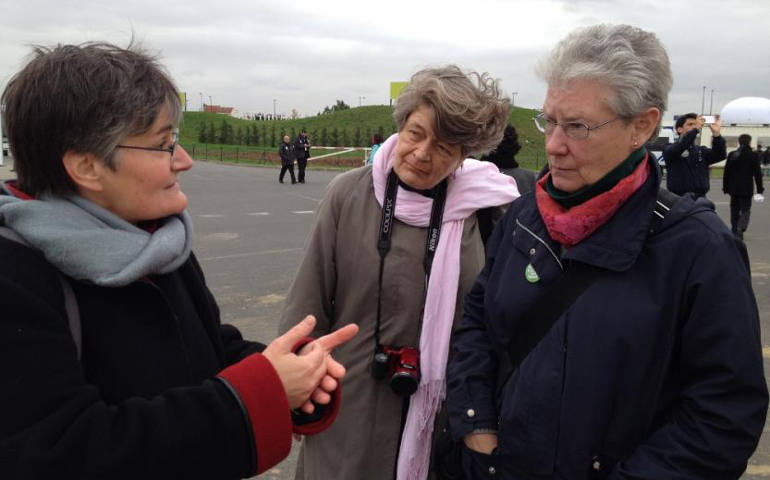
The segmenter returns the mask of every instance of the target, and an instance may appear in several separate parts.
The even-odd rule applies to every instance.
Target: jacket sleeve
[[[705,148],[705,156],[708,164],[711,165],[718,162],[723,161],[726,157],[726,143],[722,135],[712,138],[712,149]]]
[[[251,374],[265,411],[253,420],[249,430],[237,399],[222,382],[212,379],[193,385],[175,387],[152,396],[135,396],[112,404],[104,400],[98,388],[88,381],[78,358],[63,306],[63,297],[54,270],[37,268],[42,260],[23,258],[25,268],[34,272],[34,278],[25,278],[25,272],[13,272],[6,267],[0,280],[0,309],[3,313],[0,323],[0,407],[4,413],[0,417],[0,470],[7,479],[66,478],[93,479],[243,478],[257,473],[257,465],[263,466],[288,452],[291,432],[290,414],[280,382],[270,365],[255,365]],[[258,451],[250,440],[250,430],[259,431],[262,437],[271,439],[272,445],[260,444]],[[266,415],[280,411],[273,419]]]
[[[759,155],[755,154],[752,157],[752,164],[753,174],[755,181],[757,189],[757,193],[763,194],[764,190],[763,183],[763,178],[761,166],[760,159]]]
[[[731,183],[732,171],[734,167],[734,159],[735,153],[731,153],[728,157],[725,166],[723,174],[723,185],[722,189],[724,193],[728,194],[731,190]]]
[[[459,440],[476,430],[497,430],[498,426],[495,393],[498,371],[498,358],[487,331],[484,300],[487,281],[500,245],[507,232],[511,216],[510,210],[493,231],[487,246],[487,257],[485,266],[463,302],[463,321],[455,333],[454,349],[448,369],[447,380],[447,390],[450,428],[454,439]]]
[[[336,264],[336,239],[339,214],[346,193],[338,181],[332,181],[319,207],[315,226],[307,243],[302,261],[287,295],[279,326],[279,333],[284,333],[311,313],[316,317],[317,322],[313,337],[329,333],[334,325],[334,306],[337,277]]]
[[[721,480],[739,477],[745,469],[748,459],[756,447],[764,425],[768,399],[764,375],[758,311],[751,285],[747,253],[742,243],[733,239],[727,230],[718,233],[705,227],[702,234],[712,236],[694,257],[688,277],[680,329],[679,350],[674,359],[681,394],[668,416],[631,455],[620,461],[610,475],[610,479],[668,478]]]
[[[699,131],[695,129],[692,129],[681,137],[679,141],[668,146],[663,152],[663,156],[666,164],[681,160],[681,155],[691,147]]]

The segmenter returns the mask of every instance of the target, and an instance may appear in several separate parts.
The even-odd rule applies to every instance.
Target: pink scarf
[[[461,167],[450,174],[439,242],[433,262],[428,287],[420,340],[420,366],[422,375],[418,391],[411,397],[409,410],[400,444],[397,471],[397,480],[425,480],[428,475],[431,442],[435,417],[445,396],[445,373],[459,281],[461,240],[464,220],[479,209],[506,204],[517,198],[519,194],[514,179],[501,173],[493,163],[465,159]],[[411,226],[428,227],[433,200],[422,195],[398,187],[395,218]],[[392,167],[399,134],[394,134],[383,143],[376,153],[372,168],[375,197],[382,206],[388,175]]]
[[[571,208],[567,209],[550,197],[546,189],[546,185],[550,172],[543,177],[536,185],[536,203],[551,238],[563,245],[569,247],[574,246],[590,235],[609,220],[626,200],[644,184],[649,175],[648,161],[646,156],[632,173],[619,181],[612,189]]]

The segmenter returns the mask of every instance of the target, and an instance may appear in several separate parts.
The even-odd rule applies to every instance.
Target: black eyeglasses
[[[170,153],[172,158],[179,139],[179,129],[175,129],[171,131],[171,143],[169,147],[148,147],[125,145],[116,145],[116,148],[133,149],[139,150],[154,151],[165,152]]]
[[[567,122],[559,123],[541,113],[533,118],[537,129],[546,135],[551,135],[557,126],[561,126],[564,133],[569,137],[576,140],[581,140],[586,139],[591,131],[596,130],[610,123],[620,119],[622,117],[617,117],[594,126],[589,126],[580,122]]]

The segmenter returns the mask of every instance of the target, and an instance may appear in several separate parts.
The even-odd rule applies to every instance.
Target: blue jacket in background
[[[651,162],[652,175],[603,227],[566,252],[549,236],[531,192],[514,202],[489,239],[486,265],[464,302],[464,320],[455,335],[454,349],[448,371],[448,405],[452,432],[457,440],[476,430],[496,429],[500,444],[491,456],[465,450],[465,462],[473,478],[488,478],[491,467],[500,479],[584,479],[597,460],[609,478],[682,479],[736,479],[743,472],[763,430],[768,398],[762,359],[758,312],[752,288],[745,246],[735,240],[707,200],[684,196],[674,205],[654,234],[649,234],[660,178]],[[568,308],[504,386],[500,399],[495,394],[499,360],[530,306],[576,260],[608,270]],[[532,275],[524,276],[529,265],[538,274],[535,282]]]
[[[712,148],[694,145],[694,141],[699,132],[696,128],[681,136],[679,142],[672,144],[664,150],[663,154],[667,176],[667,190],[680,195],[690,192],[694,193],[698,196],[703,196],[710,190],[709,171],[709,166],[726,158],[726,145],[723,136],[712,137]]]

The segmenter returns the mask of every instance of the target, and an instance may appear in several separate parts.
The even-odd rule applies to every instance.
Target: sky
[[[0,89],[23,66],[31,50],[29,46],[104,41],[124,46],[133,38],[159,57],[180,90],[188,94],[188,110],[200,110],[202,102],[235,107],[242,113],[282,113],[289,116],[294,108],[300,116],[314,115],[339,99],[352,106],[389,104],[389,82],[406,80],[420,68],[455,63],[464,69],[490,73],[518,106],[540,108],[547,88],[534,72],[536,65],[560,39],[575,28],[600,23],[627,23],[656,33],[668,50],[675,79],[664,121],[674,114],[689,112],[718,113],[726,103],[741,96],[770,97],[770,2],[754,0],[680,2],[652,0],[423,0],[370,2],[363,0],[222,1],[179,0],[149,1],[0,0]]]

